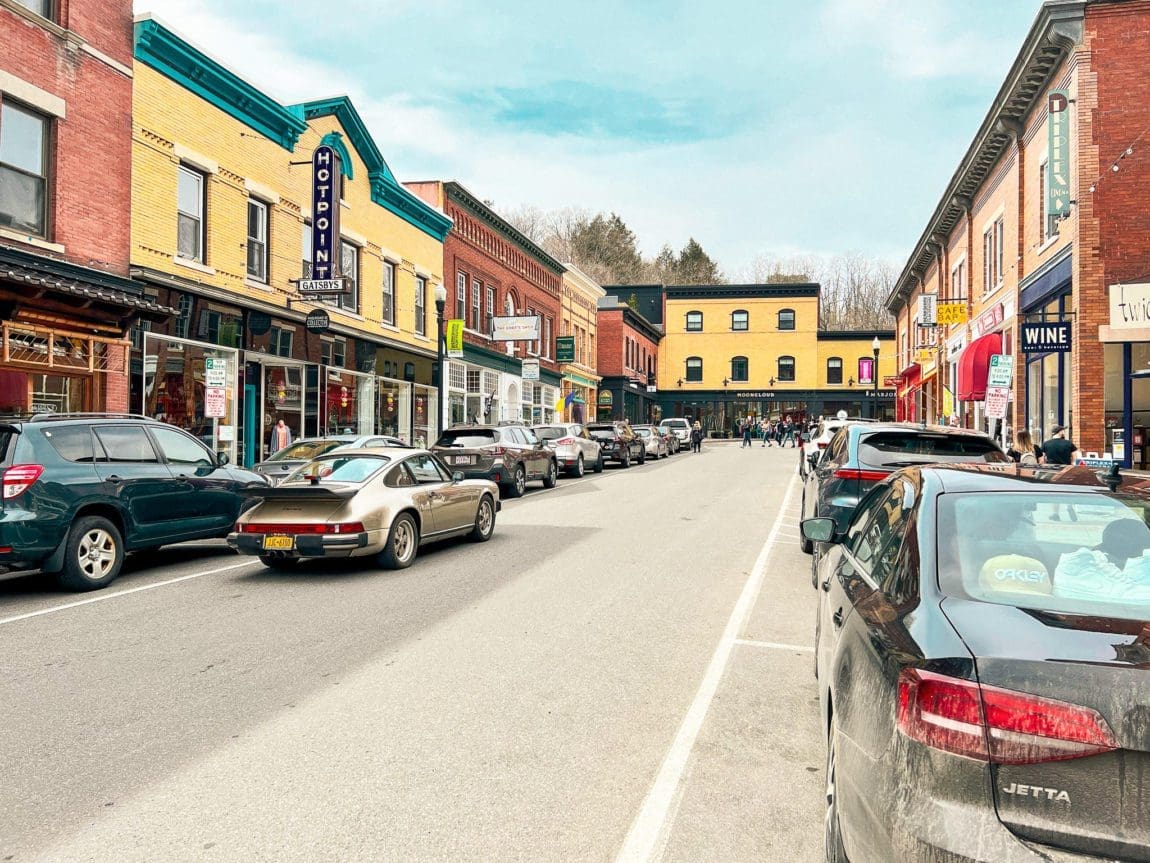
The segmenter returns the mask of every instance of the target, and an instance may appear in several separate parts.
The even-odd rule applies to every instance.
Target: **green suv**
[[[214,455],[202,442],[176,427],[144,417],[119,414],[61,414],[0,421],[0,573],[36,569],[56,575],[63,586],[76,592],[102,588],[118,576],[126,553],[189,540],[227,536],[245,503],[244,488],[268,485],[263,476],[227,465],[227,455]]]

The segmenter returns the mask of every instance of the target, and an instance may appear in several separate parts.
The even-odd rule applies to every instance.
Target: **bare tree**
[[[828,257],[810,255],[785,258],[766,255],[757,257],[751,267],[751,280],[756,283],[782,283],[811,282],[820,284],[820,326],[826,329],[845,330],[889,329],[895,323],[884,304],[897,275],[897,269],[889,262],[857,252],[847,252]]]

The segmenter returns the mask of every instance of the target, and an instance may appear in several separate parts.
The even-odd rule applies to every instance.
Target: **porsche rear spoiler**
[[[332,485],[310,485],[266,486],[251,487],[244,490],[245,495],[266,500],[349,500],[360,490],[358,486],[346,484]]]

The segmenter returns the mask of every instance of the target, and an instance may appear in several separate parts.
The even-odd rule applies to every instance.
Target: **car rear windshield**
[[[686,429],[690,427],[690,425],[686,420],[680,419],[669,419],[660,424],[667,427]]]
[[[287,447],[272,455],[266,460],[272,462],[290,460],[309,460],[347,443],[347,441],[328,439],[312,440],[300,441]]]
[[[861,438],[858,445],[858,459],[860,466],[885,468],[928,463],[984,463],[1007,462],[1007,458],[992,440],[969,435],[950,435],[943,433],[934,434],[911,431],[891,431],[868,434]]]
[[[634,429],[635,433],[641,437],[650,437],[652,432],[649,428],[641,427]]]
[[[476,448],[490,445],[498,439],[497,434],[494,430],[468,430],[452,431],[443,432],[435,446],[463,448]]]
[[[556,440],[567,435],[567,431],[563,427],[549,426],[534,427],[535,434],[542,440]]]
[[[618,433],[618,429],[612,425],[591,425],[586,428],[590,434],[598,437],[609,436],[613,437]]]
[[[329,456],[317,459],[299,467],[285,480],[285,484],[296,482],[308,483],[312,477],[319,477],[322,482],[334,482],[362,483],[389,463],[390,459],[380,456],[370,456],[355,455],[342,457],[336,456]]]
[[[944,494],[938,500],[938,566],[940,586],[944,593],[994,603],[1054,612],[1150,620],[1150,504],[1142,499],[1113,493],[1047,492],[991,492]]]

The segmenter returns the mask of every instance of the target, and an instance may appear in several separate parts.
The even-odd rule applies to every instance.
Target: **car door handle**
[[[842,628],[844,618],[843,613],[843,609],[839,608],[832,614],[832,621],[836,628]]]
[[[830,592],[830,578],[821,581],[821,587],[824,592]]]
[[[107,481],[112,484],[116,484],[121,483],[122,479],[119,475],[112,474],[107,477]]]

